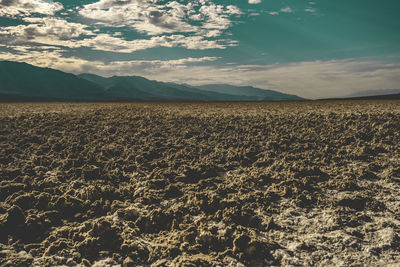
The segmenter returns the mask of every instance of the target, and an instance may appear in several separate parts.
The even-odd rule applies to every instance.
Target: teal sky
[[[59,1],[37,0],[0,0],[0,60],[14,60],[75,73],[89,72],[105,76],[120,75],[138,75],[157,80],[194,84],[227,83],[238,85],[250,85],[311,98],[343,96],[360,90],[400,88],[400,21],[397,14],[400,7],[400,2],[395,0],[317,0],[313,1],[291,0],[230,0],[163,1],[157,0],[69,0]]]

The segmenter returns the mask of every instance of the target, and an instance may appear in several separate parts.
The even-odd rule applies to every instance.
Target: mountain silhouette
[[[48,68],[44,68],[38,67],[25,63],[6,61],[0,61],[0,101],[155,101],[233,101],[259,101],[282,100],[302,100],[302,98],[294,95],[284,94],[276,91],[259,89],[249,86],[235,86],[223,84],[214,85],[194,86],[172,83],[160,82],[148,79],[138,76],[113,76],[108,78],[92,74],[84,74],[76,75]]]
[[[249,96],[254,97],[258,100],[301,100],[303,99],[295,95],[284,94],[276,91],[270,90],[261,89],[250,86],[235,86],[227,84],[211,84],[207,85],[199,86],[195,87],[202,90],[206,90],[221,93],[226,93],[239,96],[247,97]]]
[[[392,94],[374,95],[364,96],[354,97],[338,98],[334,98],[318,99],[321,100],[400,100],[400,93],[396,94]]]
[[[44,98],[49,100],[52,99],[75,100],[101,100],[107,98],[103,88],[95,84],[84,79],[80,78],[75,75],[48,68],[40,68],[24,63],[6,61],[2,61],[0,64],[0,94],[29,99],[37,99]]]
[[[214,92],[190,86],[172,83],[159,82],[151,80],[138,76],[114,76],[109,78],[105,78],[97,75],[89,74],[80,74],[78,76],[87,80],[103,86],[108,94],[114,96],[127,99],[135,97],[144,100],[200,100],[205,101],[209,100],[220,101],[236,101],[245,100],[250,101],[259,100],[258,97],[249,95],[247,96],[240,96],[233,94]]]
[[[396,95],[400,94],[400,89],[379,89],[375,90],[369,90],[359,91],[346,96],[347,97],[351,98],[358,97],[371,97],[382,96],[382,97],[390,95]]]

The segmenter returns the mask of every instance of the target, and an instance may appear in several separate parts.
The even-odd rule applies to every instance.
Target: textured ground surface
[[[133,266],[269,266],[400,266],[400,102],[353,102],[260,103],[68,104],[0,104],[0,266],[52,266],[56,265]]]

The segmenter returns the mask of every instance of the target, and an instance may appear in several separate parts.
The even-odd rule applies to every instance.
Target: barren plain
[[[48,103],[0,104],[0,266],[290,266],[400,266],[400,101],[316,101],[312,102],[244,103]]]

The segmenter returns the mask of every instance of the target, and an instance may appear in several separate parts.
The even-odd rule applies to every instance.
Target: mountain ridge
[[[352,98],[357,97],[365,97],[376,96],[393,95],[400,94],[400,89],[377,89],[373,90],[366,90],[360,91],[347,95],[346,97]]]
[[[24,97],[45,98],[53,99],[52,98],[71,100],[78,98],[84,100],[100,100],[106,97],[104,91],[101,87],[87,81],[72,74],[49,68],[41,68],[25,63],[6,61],[0,61],[0,92],[4,94],[19,95]],[[80,90],[78,86],[83,86],[86,90]],[[57,91],[53,89],[57,87]]]
[[[284,93],[282,93],[277,91],[266,89],[262,89],[251,86],[238,86],[226,84],[208,84],[206,85],[196,86],[196,89],[197,88],[210,91],[222,93],[228,93],[240,96],[253,96],[261,98],[267,97],[279,100],[280,95]],[[284,95],[296,97],[298,96],[286,94]]]
[[[295,95],[285,94],[277,91],[260,89],[250,86],[236,86],[225,84],[196,86],[151,80],[140,76],[114,76],[106,78],[95,74],[85,73],[77,75],[49,68],[37,67],[24,62],[0,61],[0,101],[25,101],[40,101],[40,99],[45,99],[45,101],[176,101],[266,101],[289,100],[305,100]]]

